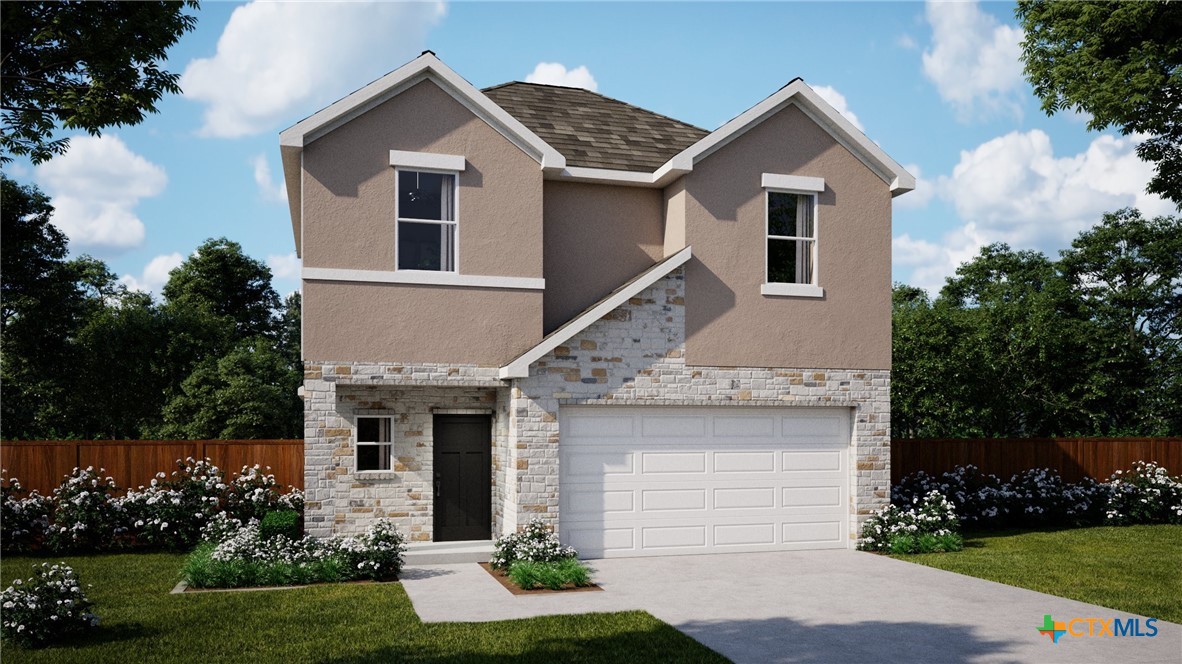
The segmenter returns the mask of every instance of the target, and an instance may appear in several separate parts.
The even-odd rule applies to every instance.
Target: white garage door
[[[844,408],[683,408],[565,406],[561,408],[560,469],[560,529],[562,540],[577,549],[582,557],[619,557],[803,549],[846,548],[848,540],[848,490],[851,410]]]

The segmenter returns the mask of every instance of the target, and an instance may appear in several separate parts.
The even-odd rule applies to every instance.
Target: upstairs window
[[[451,173],[398,169],[397,174],[397,269],[456,272],[456,247],[457,221],[456,216],[457,174]]]
[[[766,277],[769,284],[778,283],[811,285],[815,284],[816,241],[816,225],[815,221],[816,195],[811,193],[792,193],[777,191],[767,191],[767,252]]]
[[[356,471],[387,471],[391,469],[392,447],[392,417],[356,417]]]

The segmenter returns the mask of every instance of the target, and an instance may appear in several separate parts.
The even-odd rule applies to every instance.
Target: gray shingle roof
[[[565,157],[568,166],[649,172],[654,171],[675,155],[707,135],[708,131],[584,89],[518,82],[511,82],[485,89],[484,94],[540,137]]]

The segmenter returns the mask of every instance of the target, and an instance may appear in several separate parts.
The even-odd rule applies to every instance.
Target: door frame
[[[432,416],[432,541],[461,541],[484,540],[492,538],[493,514],[492,449],[495,444],[491,414],[481,413],[443,413],[437,412]],[[440,512],[439,507],[441,471],[439,469],[440,442],[438,437],[440,420],[448,420],[456,423],[465,422],[480,423],[482,432],[487,433],[487,444],[482,444],[480,449],[483,469],[479,476],[483,478],[483,487],[476,489],[484,497],[479,502],[483,509],[482,520],[486,521],[481,536],[440,539]],[[458,526],[448,526],[454,528]]]

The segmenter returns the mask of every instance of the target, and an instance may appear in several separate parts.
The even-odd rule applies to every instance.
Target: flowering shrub
[[[405,549],[405,538],[389,520],[380,520],[363,533],[355,536],[339,537],[329,540],[328,546],[335,550],[345,563],[350,578],[362,578],[378,580],[396,578],[401,571]]]
[[[497,540],[494,553],[490,561],[491,566],[497,569],[508,569],[514,561],[525,560],[536,562],[552,562],[576,557],[577,553],[574,548],[562,545],[554,531],[539,518],[534,518],[519,532],[504,536]]]
[[[98,618],[90,610],[92,604],[86,597],[72,569],[68,565],[44,563],[34,570],[34,576],[25,581],[18,579],[0,594],[0,602],[3,612],[0,622],[0,634],[5,640],[25,646],[39,646],[91,628],[98,624]]]
[[[226,487],[224,498],[224,510],[234,517],[244,521],[252,518],[261,519],[267,512],[279,509],[303,510],[303,492],[289,487],[290,491],[286,494],[280,494],[281,486],[277,483],[273,475],[264,471],[257,463],[254,467],[244,466],[238,475]]]
[[[173,548],[187,548],[200,540],[203,529],[215,516],[225,511],[241,523],[277,510],[303,511],[304,493],[290,487],[282,494],[274,477],[257,466],[244,468],[233,481],[227,482],[222,471],[208,460],[187,458],[169,475],[159,472],[147,487],[141,486],[120,496],[113,480],[90,467],[84,470],[75,469],[49,499],[34,492],[23,498],[19,480],[13,478],[4,482],[1,542],[5,551],[27,550],[40,543],[52,550],[98,550],[128,545]]]
[[[1016,474],[1007,482],[1000,481],[996,476],[982,473],[974,466],[960,466],[937,477],[920,472],[907,476],[892,488],[892,503],[902,507],[914,506],[933,490],[948,498],[965,522],[990,527],[1012,526],[1121,524],[1158,522],[1182,524],[1182,477],[1171,477],[1166,470],[1153,463],[1137,462],[1129,472],[1117,471],[1109,481],[1100,483],[1088,477],[1076,483],[1066,483],[1053,469],[1032,469]]]
[[[1106,519],[1112,524],[1146,523],[1161,523],[1182,524],[1182,476],[1171,477],[1166,469],[1151,462],[1137,461],[1129,472],[1117,471],[1108,482],[1111,492],[1105,514]]]
[[[46,533],[49,523],[50,500],[36,491],[26,492],[16,477],[0,481],[0,492],[2,496],[0,507],[0,537],[5,551],[26,551],[32,548]]]
[[[862,538],[859,548],[863,550],[897,553],[923,553],[957,551],[963,548],[963,542],[957,531],[959,523],[953,504],[937,490],[932,490],[912,508],[904,509],[892,504],[887,506],[867,520],[863,527]]]
[[[322,540],[309,536],[294,539],[282,534],[264,537],[260,534],[258,522],[252,519],[244,524],[225,514],[210,521],[205,530],[206,541],[190,557],[183,570],[184,579],[193,587],[244,587],[264,585],[287,585],[362,579],[380,579],[395,578],[403,566],[404,536],[387,520],[379,521],[364,534]]]
[[[112,495],[119,490],[111,477],[102,477],[103,469],[96,471],[91,465],[82,470],[75,468],[70,476],[54,491],[52,524],[48,531],[47,543],[55,551],[83,549],[102,550],[117,547],[121,542],[121,537],[127,530],[122,514],[122,506],[112,500]]]

